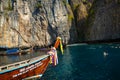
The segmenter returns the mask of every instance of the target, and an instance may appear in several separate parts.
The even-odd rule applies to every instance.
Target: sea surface
[[[68,45],[64,51],[64,52],[63,56],[58,50],[59,64],[56,66],[49,65],[49,66],[44,74],[40,80],[120,80],[120,44],[87,44],[76,44],[72,45]]]

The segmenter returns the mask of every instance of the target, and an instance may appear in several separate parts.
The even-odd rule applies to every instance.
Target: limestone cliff
[[[69,2],[71,6],[74,13],[76,25],[79,38],[80,41],[90,41],[103,40],[120,39],[120,13],[119,15],[120,11],[120,0],[69,0]]]
[[[119,15],[120,11],[120,0],[99,0],[97,1],[98,0],[94,1],[94,2],[89,12],[89,15],[87,25],[88,23],[86,31],[87,32],[85,36],[86,36],[86,40],[90,41],[93,40],[106,40],[115,39],[119,39],[120,37],[120,13]]]
[[[62,42],[65,44],[67,44],[69,42],[75,42],[77,37],[76,32],[75,25],[70,23],[73,21],[71,19],[69,22],[68,16],[69,12],[69,8],[63,2],[64,1],[56,0],[0,0],[0,46],[3,47],[21,47],[26,46],[24,47],[35,46],[47,46],[51,44],[55,41],[57,36],[59,36],[62,38]]]
[[[105,40],[116,39],[120,38],[120,0],[0,0],[0,47],[20,47],[27,46],[25,47],[34,46],[47,46],[51,44],[55,41],[57,36],[61,36],[63,44],[73,43],[77,41],[81,41],[80,42],[84,41]]]

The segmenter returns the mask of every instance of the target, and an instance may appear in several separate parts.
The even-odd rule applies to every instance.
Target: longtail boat
[[[1,53],[0,51],[0,56],[4,56],[15,55],[27,54],[28,53],[33,50],[31,49],[33,48],[29,48],[24,50],[19,49],[21,50],[15,49],[13,49],[7,50]]]
[[[51,60],[55,60],[53,62],[55,66],[57,63],[57,56],[56,56],[57,54],[55,53],[59,43],[60,43],[60,39],[59,41],[60,38],[57,38],[57,40],[54,46],[54,47],[49,50],[42,52],[44,51],[39,51],[39,50],[35,52],[33,52],[29,54],[24,55],[10,56],[3,56],[1,57],[0,55],[0,80],[26,80],[36,78],[38,77],[39,78],[42,76],[46,69],[50,61],[51,63]],[[53,58],[55,59],[52,59]]]

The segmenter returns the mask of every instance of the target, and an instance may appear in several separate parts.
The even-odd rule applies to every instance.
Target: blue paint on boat
[[[10,49],[5,52],[8,54],[15,53],[19,51],[19,49],[17,48],[13,49]]]

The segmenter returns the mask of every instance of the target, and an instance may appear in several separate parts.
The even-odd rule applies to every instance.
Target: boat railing
[[[11,64],[9,64],[4,66],[0,66],[0,71],[8,70],[19,66],[23,66],[27,64],[27,62],[28,64],[30,60],[26,60],[24,61],[18,62]]]
[[[0,66],[0,71],[8,70],[17,68],[21,66],[26,66],[27,64],[31,64],[32,62],[41,60],[49,56],[50,55],[42,55],[42,56],[31,59],[29,59],[22,61],[10,64],[2,66]]]

